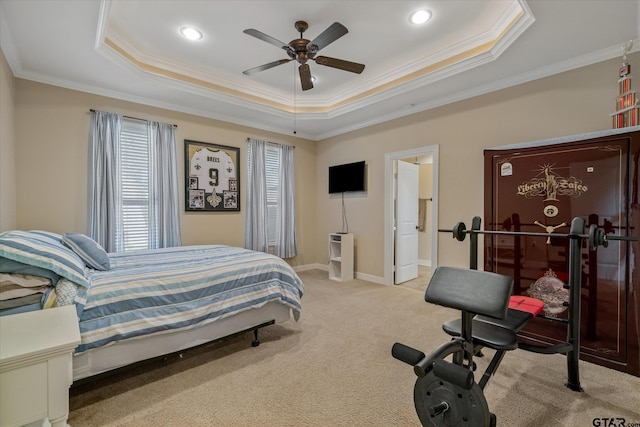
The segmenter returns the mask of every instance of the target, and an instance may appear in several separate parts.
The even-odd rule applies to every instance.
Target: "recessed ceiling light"
[[[193,41],[199,40],[203,38],[203,33],[198,30],[192,27],[185,26],[180,29],[180,33],[186,38]]]
[[[409,19],[411,23],[416,24],[421,24],[425,23],[430,20],[432,16],[432,12],[429,10],[424,9],[422,10],[418,10],[414,12],[411,14]]]

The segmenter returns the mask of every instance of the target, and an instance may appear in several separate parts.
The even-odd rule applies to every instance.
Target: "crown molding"
[[[464,91],[460,91],[443,97],[432,99],[427,102],[410,106],[410,108],[397,110],[370,120],[363,121],[347,126],[334,129],[316,136],[319,141],[382,123],[439,107],[514,86],[598,63],[621,56],[620,46],[613,46],[601,50],[553,64],[493,82]],[[639,51],[640,47],[634,47],[639,44],[640,40],[636,39],[630,53]]]
[[[420,85],[428,84],[445,76],[453,75],[496,59],[533,21],[531,14],[523,0],[511,3],[505,12],[491,29],[405,66],[396,69],[379,77],[356,85],[332,98],[302,100],[296,103],[291,97],[276,91],[266,90],[264,85],[259,85],[211,70],[188,68],[177,62],[158,57],[141,51],[107,23],[112,0],[102,0],[97,34],[96,49],[102,53],[114,52],[124,58],[141,72],[141,77],[160,76],[168,80],[178,80],[199,88],[204,92],[216,92],[284,111],[293,112],[295,104],[296,115],[324,115],[328,118],[337,117],[348,112],[357,110],[380,100],[411,90],[416,85],[411,82],[415,81]],[[480,58],[475,61],[468,61],[475,56]],[[496,53],[496,46],[501,49]],[[114,60],[113,55],[106,55]]]

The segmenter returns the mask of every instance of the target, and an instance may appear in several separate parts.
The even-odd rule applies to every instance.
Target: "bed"
[[[243,331],[255,330],[257,344],[257,329],[270,324],[284,322],[292,317],[297,321],[300,315],[304,285],[291,267],[281,259],[272,255],[224,245],[189,246],[123,253],[106,253],[96,242],[79,233],[58,234],[39,230],[25,231],[12,230],[0,234],[0,295],[4,294],[8,284],[15,294],[18,280],[47,280],[51,283],[43,290],[38,286],[39,303],[26,302],[17,311],[48,308],[73,304],[77,311],[82,343],[75,350],[73,366],[74,381],[92,376],[140,361],[183,350]],[[15,304],[10,310],[0,310],[3,316],[16,312]]]

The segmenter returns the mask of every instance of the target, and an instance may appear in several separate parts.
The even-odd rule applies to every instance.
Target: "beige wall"
[[[87,233],[87,167],[89,155],[88,140],[91,108],[119,113],[135,117],[177,124],[176,135],[180,182],[184,174],[184,139],[221,144],[240,148],[241,175],[245,175],[246,149],[246,137],[254,137],[278,143],[295,145],[296,193],[299,256],[289,261],[294,265],[311,264],[315,258],[315,225],[316,221],[315,196],[315,142],[180,113],[20,79],[16,79],[16,138],[18,142],[16,150],[16,169],[20,171],[17,186],[17,229],[44,229],[61,233],[71,231]],[[243,191],[240,212],[217,213],[185,212],[181,204],[181,224],[183,244],[226,244],[244,247],[244,218],[246,199]],[[180,196],[184,198],[184,187]]]
[[[246,155],[245,138],[255,137],[296,146],[296,183],[299,247],[300,255],[291,262],[295,265],[325,264],[327,257],[327,233],[342,229],[341,198],[327,193],[327,170],[330,165],[362,160],[367,162],[367,194],[346,195],[345,200],[350,232],[354,233],[356,241],[356,272],[382,278],[384,265],[384,154],[439,144],[439,228],[449,228],[459,221],[469,222],[473,216],[483,214],[483,148],[601,130],[610,128],[609,114],[614,110],[620,60],[616,59],[492,93],[317,142],[264,131],[19,79],[15,79],[14,109],[6,100],[5,87],[12,87],[12,80],[4,68],[2,79],[2,138],[7,139],[5,128],[15,114],[15,169],[20,177],[14,189],[4,189],[0,192],[3,215],[12,200],[11,191],[15,192],[17,211],[14,227],[24,229],[41,228],[59,232],[86,231],[87,177],[89,109],[93,108],[177,124],[178,150],[181,174],[183,166],[183,139],[190,139],[240,147],[243,163]],[[243,246],[244,210],[239,213],[182,213],[183,244],[220,243]],[[439,265],[468,265],[468,249],[448,235],[439,234]],[[11,174],[3,159],[2,179]],[[2,150],[12,147],[10,135],[9,144],[3,139]],[[633,65],[638,56],[634,54],[629,57]]]
[[[15,143],[15,80],[2,51],[0,49],[0,232],[16,228],[16,206]]]
[[[609,129],[611,125],[609,115],[614,111],[617,92],[617,74],[622,60],[616,59],[524,84],[328,139],[318,143],[317,166],[317,254],[326,259],[326,234],[340,228],[340,199],[329,196],[326,189],[327,166],[338,163],[366,160],[368,169],[368,191],[365,197],[345,197],[351,231],[356,239],[356,263],[358,272],[383,278],[384,272],[384,154],[439,144],[439,228],[451,228],[458,220],[469,224],[474,215],[483,215],[483,148]],[[468,266],[468,247],[446,235],[439,233],[438,265]],[[633,69],[637,54],[629,57]]]

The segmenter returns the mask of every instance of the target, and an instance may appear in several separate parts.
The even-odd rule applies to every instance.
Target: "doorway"
[[[384,259],[384,284],[389,285],[395,285],[395,279],[396,264],[395,256],[396,222],[396,167],[397,161],[409,161],[417,163],[430,164],[431,168],[431,196],[421,194],[426,200],[425,214],[428,219],[428,230],[421,234],[422,239],[428,238],[429,242],[422,242],[421,245],[428,245],[430,249],[429,259],[419,259],[420,268],[436,269],[437,263],[437,244],[438,180],[438,144],[414,149],[385,154],[385,198],[384,231],[385,254]]]

